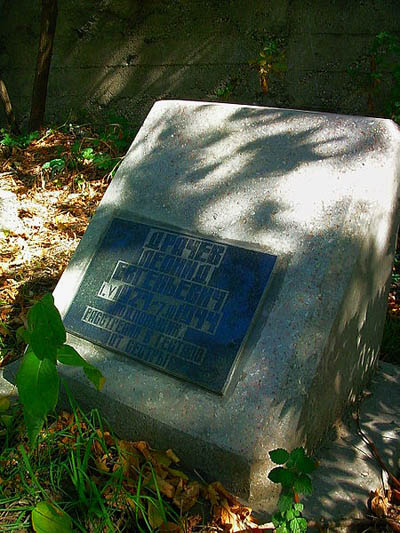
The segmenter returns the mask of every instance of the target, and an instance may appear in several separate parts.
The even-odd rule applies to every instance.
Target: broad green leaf
[[[23,358],[21,365],[18,371],[16,379],[19,397],[26,413],[36,418],[43,418],[51,411],[55,409],[58,400],[59,388],[59,378],[56,369],[56,364],[52,361],[48,359],[41,360],[37,358],[30,347],[29,347]]]
[[[105,378],[100,371],[90,364],[85,361],[72,346],[71,346],[65,344],[57,349],[57,358],[60,363],[72,366],[82,367],[85,374],[88,378],[99,391],[101,391],[103,387],[105,382]]]
[[[29,344],[30,342],[30,333],[26,329],[24,326],[21,326],[17,329],[16,334],[17,338],[19,338],[23,340],[26,344]]]
[[[10,407],[10,401],[8,396],[2,396],[4,397],[0,397],[0,412],[4,412],[8,410]]]
[[[58,311],[54,304],[54,299],[52,295],[48,293],[30,309],[27,316],[28,328],[30,335],[30,343],[33,350],[39,359],[49,358],[55,361],[56,357],[57,347],[63,344],[66,339],[65,329]]]
[[[304,474],[299,474],[294,481],[294,489],[297,493],[304,494],[312,494],[312,484],[311,479],[308,475]]]
[[[159,528],[163,523],[163,518],[159,510],[153,503],[151,500],[148,500],[148,519],[150,524],[153,529]]]
[[[277,512],[273,514],[271,519],[273,524],[275,527],[276,529],[284,520],[284,519],[281,514]]]
[[[304,456],[304,457],[300,459],[297,465],[299,472],[306,474],[312,473],[316,468],[317,466],[315,462],[310,458],[306,456]]]
[[[282,523],[275,531],[275,533],[290,533],[285,523]]]
[[[88,364],[71,345],[64,344],[58,347],[57,352],[57,358],[59,362],[66,365],[82,367],[86,366]]]
[[[306,531],[307,531],[307,522],[304,518],[300,517],[298,518],[294,518],[290,521],[289,525],[291,533],[302,533]]]
[[[294,505],[294,509],[295,511],[300,513],[303,512],[304,509],[304,505],[301,503],[295,503]]]
[[[87,148],[83,149],[81,153],[83,158],[89,160],[93,159],[95,155],[93,148],[88,147],[90,148]]]
[[[306,456],[300,463],[298,467],[299,471],[306,474],[312,473],[317,467],[317,464],[310,458]]]
[[[36,533],[72,533],[73,531],[71,517],[66,513],[58,509],[56,506],[49,502],[42,501],[38,503],[32,511],[32,524],[33,528]]]
[[[106,378],[102,375],[100,371],[94,367],[90,365],[83,367],[83,370],[88,379],[91,381],[98,391],[101,391],[104,386]]]
[[[33,447],[40,432],[43,426],[44,420],[45,417],[37,417],[32,415],[24,409],[24,419],[26,427],[30,445]]]
[[[304,448],[300,447],[293,450],[290,454],[289,461],[288,459],[287,466],[288,468],[295,467],[299,472],[304,473],[311,473],[316,469],[316,465],[314,461],[305,454]]]
[[[295,519],[295,514],[293,510],[294,509],[291,509],[287,510],[285,514],[286,516],[286,520],[289,521],[293,519],[294,517]]]
[[[288,453],[285,449],[279,448],[269,452],[270,457],[273,462],[280,465],[286,463],[289,458],[289,451]]]
[[[280,496],[278,502],[278,508],[281,513],[283,513],[291,509],[293,501],[293,494],[283,493]]]
[[[300,447],[293,449],[290,453],[287,465],[288,468],[298,467],[298,463],[305,457],[305,453],[304,448]]]
[[[282,467],[275,468],[269,473],[268,478],[275,483],[281,483],[283,487],[288,488],[292,487],[295,477],[294,473]]]
[[[282,467],[276,467],[269,472],[268,477],[272,482],[277,483],[281,483],[282,475],[282,474],[285,469]]]

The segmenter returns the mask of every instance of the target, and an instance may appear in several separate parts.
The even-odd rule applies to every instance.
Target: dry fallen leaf
[[[177,533],[181,531],[181,529],[179,525],[175,523],[171,522],[167,522],[166,524],[162,524],[160,527],[160,531],[164,533]]]
[[[173,499],[173,503],[184,513],[185,513],[196,504],[199,496],[201,487],[199,482],[194,481],[187,483],[182,482],[177,488]]]
[[[180,460],[178,456],[174,453],[172,449],[167,449],[165,453],[173,462],[178,463],[180,462]]]
[[[370,492],[369,505],[371,510],[377,517],[386,519],[391,528],[396,533],[400,533],[400,506],[393,504],[393,494],[392,490],[378,489]]]
[[[212,483],[206,487],[206,493],[205,497],[209,500],[212,506],[216,506],[219,502],[220,501],[220,497],[218,493],[215,489]]]
[[[168,473],[169,473],[174,477],[185,480],[188,480],[189,478],[185,473],[181,471],[176,469],[168,468]]]
[[[133,443],[133,446],[141,452],[144,456],[146,460],[151,461],[152,461],[152,455],[150,451],[150,448],[148,443],[144,441],[138,441]]]
[[[174,497],[175,492],[175,488],[172,484],[158,476],[156,476],[158,488],[159,488],[160,492],[166,496],[171,499]]]
[[[150,524],[153,529],[159,528],[163,523],[163,518],[159,509],[155,506],[151,500],[148,500],[148,519]]]
[[[121,457],[123,470],[124,474],[130,477],[136,477],[139,469],[140,462],[140,458],[136,448],[131,441],[118,440],[118,444],[121,452]]]
[[[222,483],[217,481],[217,482],[212,483],[210,486],[214,488],[215,491],[225,498],[232,505],[236,505],[240,506],[241,505],[238,499],[228,492],[222,484]]]

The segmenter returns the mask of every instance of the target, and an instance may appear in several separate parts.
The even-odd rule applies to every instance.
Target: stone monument
[[[398,219],[400,133],[390,120],[238,105],[182,101],[160,101],[154,105],[107,191],[76,252],[55,290],[55,298],[69,332],[69,342],[107,377],[103,392],[97,393],[74,368],[61,368],[80,404],[100,407],[121,437],[148,440],[154,447],[172,447],[185,463],[197,469],[208,481],[219,479],[238,494],[255,501],[272,497],[268,484],[269,450],[279,447],[315,446],[359,391],[375,366],[382,334]]]

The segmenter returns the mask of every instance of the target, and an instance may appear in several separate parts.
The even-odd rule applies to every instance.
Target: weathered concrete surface
[[[331,432],[330,436],[316,454],[320,467],[312,474],[313,494],[304,499],[305,510],[304,514],[307,519],[316,521],[323,520],[339,521],[350,518],[363,518],[370,513],[367,505],[369,494],[382,486],[382,479],[387,481],[387,476],[382,470],[358,432],[355,408],[354,413],[347,413]],[[364,392],[359,407],[360,428],[375,445],[379,454],[391,472],[395,474],[400,471],[400,367],[391,364],[380,362],[377,371],[368,387]],[[258,501],[254,509],[256,515],[259,511],[261,523],[270,518],[262,511],[269,505]],[[348,531],[347,527],[342,530]]]
[[[140,0],[59,0],[59,12],[47,101],[47,119],[61,123],[67,120],[85,120],[89,117],[102,121],[113,121],[112,114],[125,115],[131,123],[140,124],[155,101],[161,98],[173,98],[211,100],[220,98],[234,102],[363,114],[372,112],[367,106],[368,89],[371,85],[369,54],[374,37],[382,31],[397,33],[400,26],[400,13],[397,0],[366,0],[349,4],[342,0],[328,3],[317,0],[276,1],[214,0],[153,0],[147,3]],[[0,68],[18,116],[25,119],[29,114],[39,34],[40,10],[30,0],[5,0],[2,6],[0,22]],[[249,60],[256,57],[270,39],[281,44],[286,53],[287,71],[280,76],[271,77],[269,94],[262,93],[256,72],[249,67]],[[390,80],[385,78],[377,91],[373,114],[384,113]],[[348,67],[355,67],[356,75],[350,75]],[[5,120],[0,108],[0,119]]]
[[[353,418],[349,417],[337,427],[337,436],[335,441],[326,445],[318,451],[320,466],[313,476],[314,494],[304,501],[308,517],[318,520],[321,516],[327,519],[337,520],[348,517],[363,517],[368,512],[367,503],[370,492],[382,487],[382,477],[387,480],[387,476],[381,470],[378,463],[357,431],[357,426]],[[368,389],[366,399],[360,404],[360,425],[362,430],[375,445],[381,457],[391,472],[395,475],[400,471],[400,367],[386,363],[379,363],[379,369]]]
[[[305,443],[311,450],[321,439],[330,425],[338,419],[348,401],[354,399],[375,364],[382,332],[397,223],[399,179],[399,131],[393,122],[385,120],[242,106],[175,101],[166,101],[155,104],[110,186],[75,255],[55,291],[56,303],[64,315],[102,234],[113,216],[140,217],[192,232],[245,245],[256,245],[278,257],[278,264],[260,319],[249,340],[237,373],[238,385],[222,398],[73,337],[69,341],[108,377],[104,392],[97,395],[74,369],[62,370],[81,403],[100,406],[121,436],[148,439],[156,446],[172,446],[184,461],[202,471],[207,478],[220,479],[237,493],[256,499],[274,496],[266,484],[270,450],[278,446],[289,448]]]

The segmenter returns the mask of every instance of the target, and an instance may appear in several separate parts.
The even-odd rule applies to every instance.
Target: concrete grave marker
[[[114,218],[89,265],[76,296],[68,310],[64,322],[67,331],[180,377],[218,393],[224,392],[233,371],[237,357],[268,281],[276,258],[260,251],[248,250],[136,222]]]
[[[70,331],[69,341],[84,357],[99,367],[107,379],[103,392],[97,393],[73,367],[61,369],[73,393],[83,405],[100,407],[121,437],[148,440],[156,447],[172,447],[179,457],[211,481],[219,479],[235,492],[252,499],[274,498],[268,482],[269,450],[279,447],[315,446],[361,388],[376,364],[383,328],[398,218],[400,131],[390,120],[237,105],[163,100],[154,105],[106,193],[75,254],[54,292],[57,304]],[[163,277],[181,251],[189,277],[176,275],[175,291],[168,295],[166,287],[153,290]],[[181,314],[180,302],[194,289],[214,292],[208,306],[189,307]],[[124,354],[132,340],[134,350],[143,345],[141,361]],[[210,313],[208,322],[193,314],[199,308]],[[203,362],[199,366],[185,359],[185,353]],[[111,333],[120,353],[108,346]],[[126,317],[135,317],[147,322],[141,325]],[[148,328],[155,333],[143,343]],[[194,291],[186,303],[194,306]],[[160,305],[169,306],[164,317]]]

